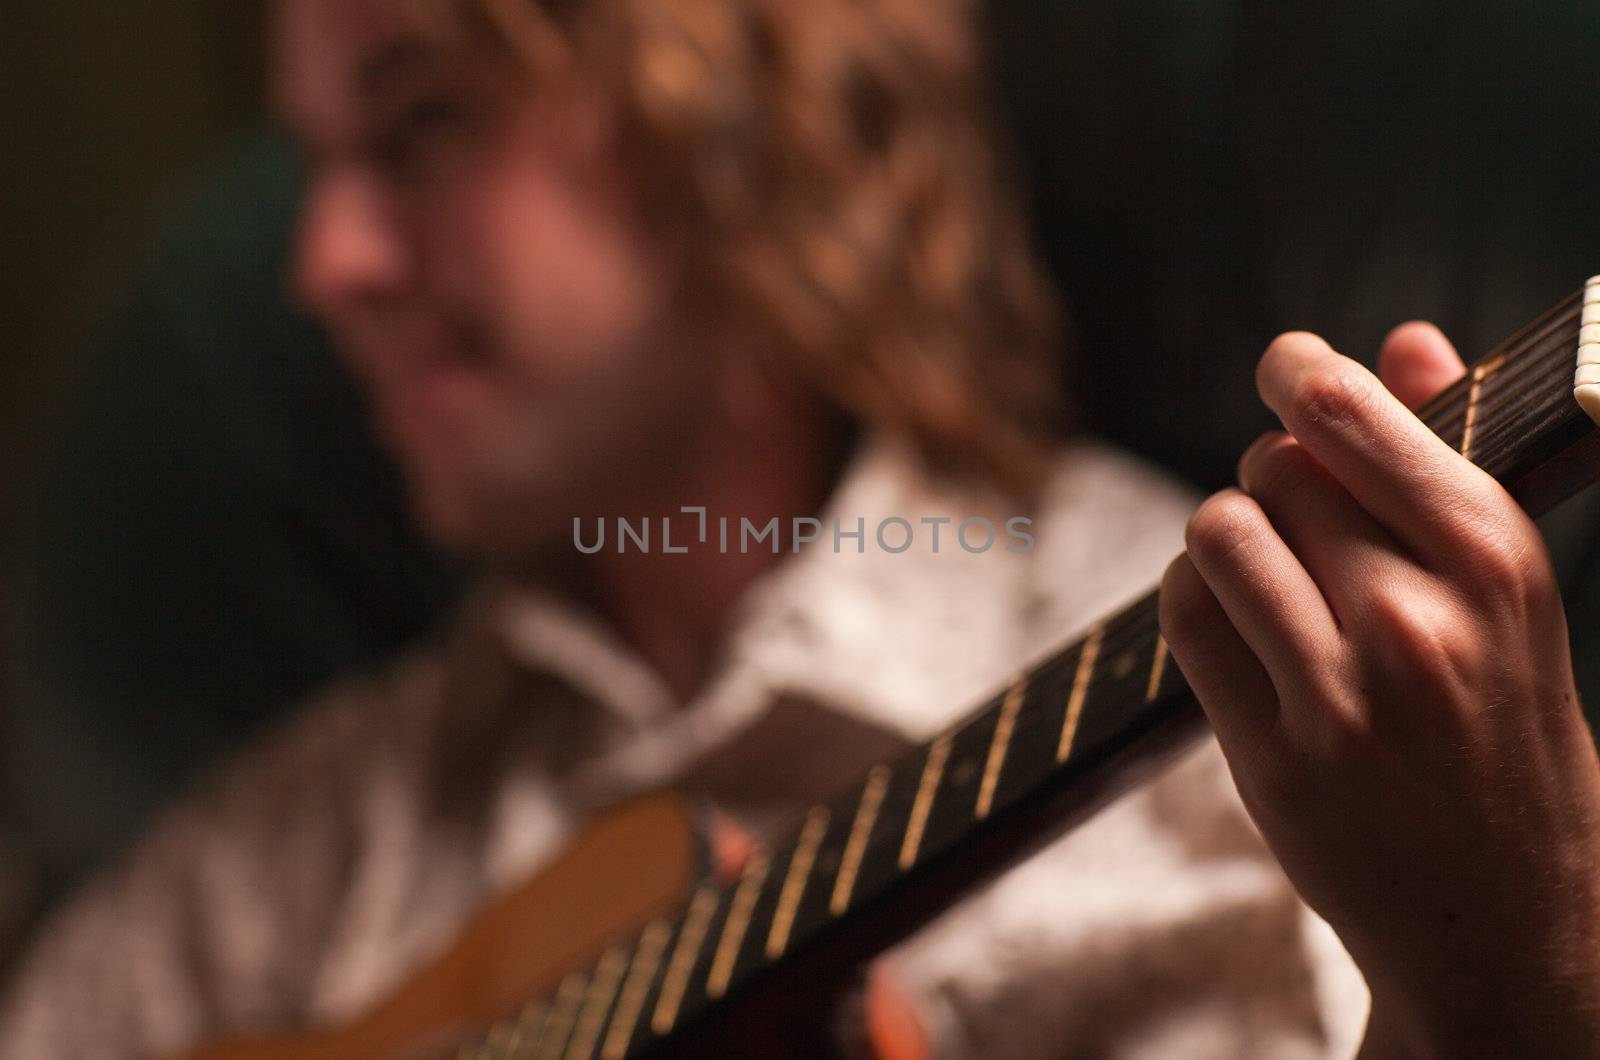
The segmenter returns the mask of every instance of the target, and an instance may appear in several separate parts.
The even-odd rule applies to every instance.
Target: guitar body
[[[475,916],[452,947],[350,1026],[314,1035],[259,1038],[220,1043],[197,1054],[195,1060],[400,1060],[440,1054],[481,1028],[515,1014],[529,999],[552,995],[566,973],[596,961],[607,946],[638,933],[651,918],[668,912],[683,899],[702,869],[702,841],[689,808],[673,796],[659,795],[636,800],[595,818],[557,861],[521,887],[490,903]]]

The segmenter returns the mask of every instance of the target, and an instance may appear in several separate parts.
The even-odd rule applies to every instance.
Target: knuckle
[[[1361,422],[1366,418],[1376,394],[1369,378],[1352,364],[1311,372],[1295,386],[1291,396],[1292,411],[1303,424],[1314,428],[1334,430]]]
[[[1259,753],[1248,756],[1241,764],[1244,768],[1234,770],[1239,794],[1251,818],[1258,822],[1279,822],[1284,820],[1286,808],[1302,805],[1307,797],[1308,780],[1315,772],[1303,749],[1295,745],[1275,749],[1276,754],[1268,755]],[[1293,827],[1279,830],[1292,838],[1295,834]]]
[[[1492,603],[1516,605],[1518,609],[1547,603],[1556,595],[1555,576],[1543,545],[1511,527],[1499,529],[1475,528],[1463,535],[1462,548],[1465,558],[1462,576],[1469,594]]]
[[[1407,675],[1430,686],[1454,688],[1471,682],[1484,663],[1483,652],[1470,624],[1460,611],[1420,594],[1389,591],[1373,598],[1376,631],[1382,638],[1385,652]]]
[[[1258,508],[1243,492],[1228,490],[1214,495],[1203,503],[1190,520],[1186,530],[1186,543],[1190,553],[1208,560],[1224,560],[1254,540],[1259,525]]]
[[[1336,646],[1325,645],[1308,654],[1299,690],[1300,697],[1320,715],[1340,710],[1347,692],[1348,656],[1341,643]]]
[[[1470,584],[1477,586],[1491,597],[1497,599],[1521,597],[1531,587],[1534,577],[1528,548],[1494,537],[1479,536],[1470,552],[1466,575]]]
[[[1365,774],[1369,772],[1374,762],[1383,755],[1382,742],[1365,714],[1356,710],[1332,709],[1322,718],[1315,744],[1315,756],[1323,771],[1332,776]]]
[[[1298,443],[1289,442],[1264,448],[1256,457],[1250,475],[1253,495],[1277,499],[1286,498],[1310,484],[1319,470],[1311,457]]]

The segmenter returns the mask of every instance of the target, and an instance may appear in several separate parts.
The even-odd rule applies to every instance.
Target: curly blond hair
[[[1055,362],[1055,316],[990,127],[973,15],[963,0],[397,0],[422,32],[490,43],[537,77],[572,63],[611,96],[623,151],[646,183],[648,213],[690,245],[708,294],[764,325],[781,360],[852,418],[900,432],[937,468],[982,474],[1014,492],[1030,493],[1064,427]]]

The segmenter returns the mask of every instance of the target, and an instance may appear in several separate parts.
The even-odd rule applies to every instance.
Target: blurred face
[[[280,110],[309,157],[310,177],[298,233],[293,279],[298,296],[326,325],[369,395],[377,433],[401,462],[417,514],[436,538],[463,551],[521,556],[569,529],[573,515],[625,514],[630,491],[664,475],[695,433],[710,425],[715,373],[705,344],[693,342],[675,311],[676,266],[645,234],[628,180],[617,161],[602,100],[577,81],[534,90],[485,58],[444,55],[403,34],[379,0],[281,0],[275,45],[275,78]]]

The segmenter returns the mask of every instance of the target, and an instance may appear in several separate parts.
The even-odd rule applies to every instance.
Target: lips
[[[404,349],[391,348],[381,360],[381,368],[370,381],[378,433],[389,443],[409,450],[457,429],[487,395],[491,364],[482,343],[447,342],[435,344],[410,344]]]
[[[340,335],[355,374],[368,394],[374,429],[384,444],[405,452],[426,446],[460,429],[488,397],[495,363],[485,332],[462,317],[446,319],[434,313],[376,314]]]
[[[453,428],[477,393],[482,391],[482,368],[457,358],[439,357],[413,363],[385,381],[374,396],[374,406],[380,433],[390,443],[409,449]]]

